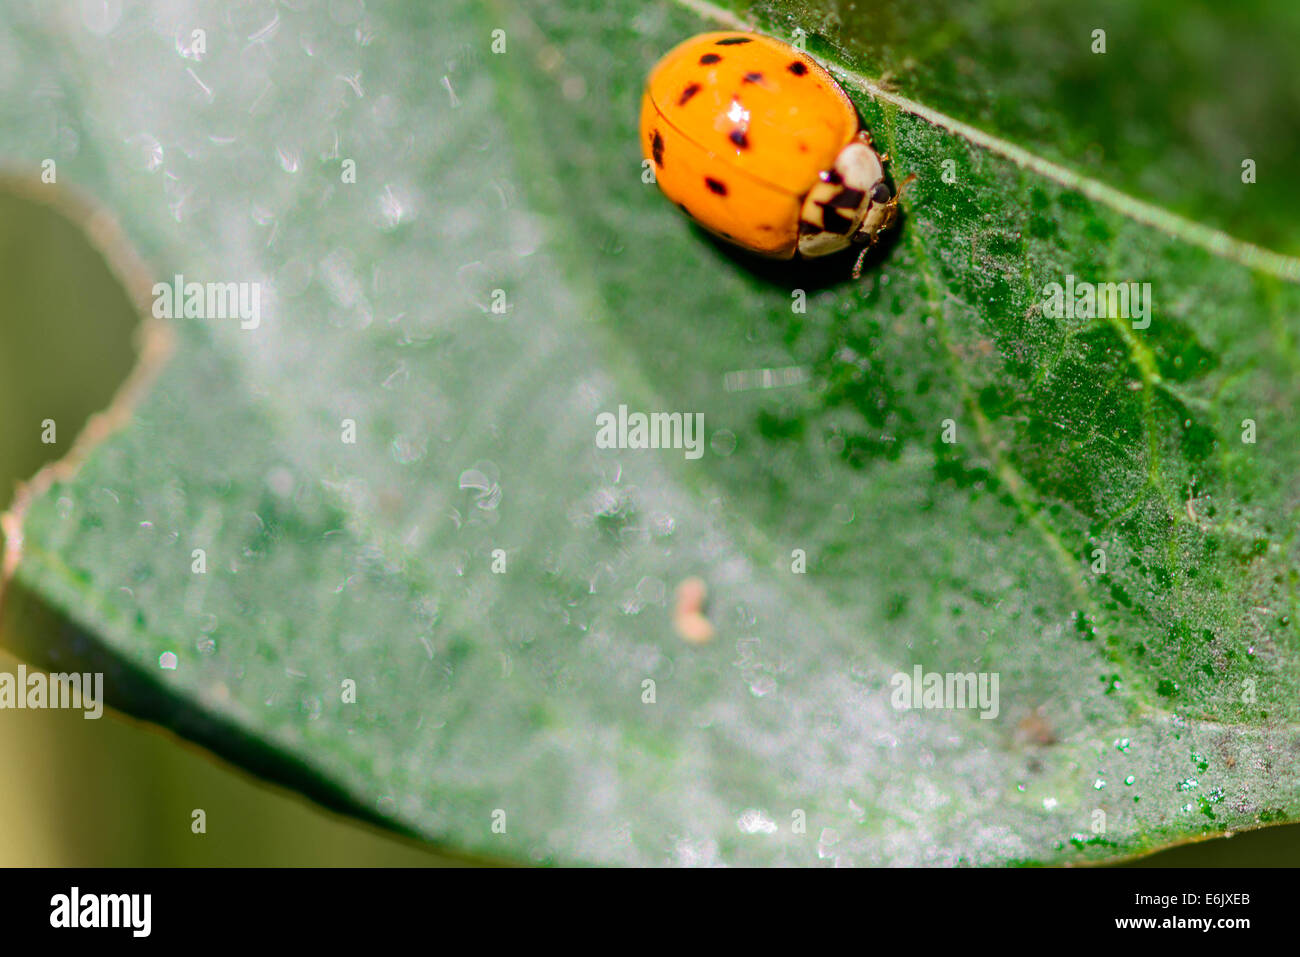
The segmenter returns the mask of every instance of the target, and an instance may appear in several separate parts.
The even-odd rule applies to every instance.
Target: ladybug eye
[[[871,192],[871,199],[873,203],[887,203],[892,197],[889,189],[885,182],[881,181],[874,186]]]

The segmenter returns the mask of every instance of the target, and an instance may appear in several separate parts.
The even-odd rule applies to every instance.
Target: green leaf
[[[731,18],[706,4],[373,5],[355,21],[341,9],[210,23],[204,58],[176,54],[196,19],[129,13],[105,36],[23,5],[11,11],[0,102],[23,102],[36,76],[60,95],[0,114],[4,160],[27,169],[60,155],[60,181],[99,196],[152,265],[147,279],[262,282],[262,324],[163,319],[177,346],[126,428],[95,445],[75,474],[50,477],[11,513],[17,586],[64,611],[142,677],[132,697],[176,702],[206,717],[196,735],[217,747],[237,735],[392,825],[475,854],[551,863],[905,864],[1090,862],[1300,816],[1296,601],[1298,261],[1219,231],[1295,249],[1295,192],[1273,166],[1269,186],[1240,182],[1240,157],[1203,159],[1164,109],[1202,44],[1194,29],[1163,71],[1138,64],[1131,44],[1165,8],[1107,4],[1108,60],[1090,60],[1088,23],[1043,11],[1016,28],[1060,57],[996,37],[1024,12],[984,3],[948,24],[936,4],[878,4],[841,20],[827,6],[765,4],[750,13],[777,36],[801,27],[854,95],[898,183],[911,173],[902,228],[855,285],[844,261],[796,269],[755,263],[707,239],[642,179],[635,120],[645,72],[674,42]],[[616,408],[704,413],[706,454],[596,449],[595,416]],[[1047,317],[1043,288],[1066,280],[1151,283],[1152,322]],[[998,674],[998,711],[895,709],[892,676],[913,671]],[[714,640],[691,646],[672,629],[673,588],[691,574],[707,581]],[[1213,101],[1240,140],[1277,148],[1272,120],[1227,109],[1232,91]],[[1097,81],[1115,108],[1080,110],[1081,86]],[[1267,37],[1283,25],[1232,13],[1242,35]],[[1192,17],[1193,25],[1230,23],[1218,8]],[[1293,89],[1264,95],[1294,107]]]

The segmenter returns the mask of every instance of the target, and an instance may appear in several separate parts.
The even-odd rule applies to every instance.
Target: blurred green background
[[[370,865],[435,866],[472,863],[324,810],[298,795],[259,781],[164,730],[108,710],[100,721],[85,720],[79,711],[0,711],[0,866]],[[0,179],[0,418],[0,501],[10,503],[15,485],[67,450],[89,415],[105,407],[132,367],[137,314],[106,262],[60,206],[58,188],[33,186]],[[1284,866],[1300,860],[1300,827],[1287,825],[1179,847],[1133,862],[1138,866]],[[20,593],[11,593],[0,611],[0,671],[14,672],[21,660],[37,661],[64,623]],[[207,811],[207,834],[193,835],[185,825],[195,807]],[[41,444],[41,421],[52,418],[58,423],[57,444]]]

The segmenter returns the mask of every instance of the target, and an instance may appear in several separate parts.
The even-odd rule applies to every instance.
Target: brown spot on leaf
[[[1017,743],[1021,745],[1046,746],[1056,743],[1057,739],[1043,707],[1040,706],[1032,712],[1027,715],[1018,723],[1014,736]]]

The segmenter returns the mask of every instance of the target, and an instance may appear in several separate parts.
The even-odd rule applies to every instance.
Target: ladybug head
[[[897,218],[897,200],[886,183],[882,159],[871,145],[868,137],[861,135],[842,148],[830,170],[824,171],[805,199],[801,213],[799,251],[805,258],[828,255],[858,243],[873,244],[877,235],[891,226]]]
[[[875,242],[878,235],[892,227],[897,220],[899,195],[892,192],[882,176],[872,187],[869,194],[869,203],[863,214],[859,227],[854,237],[855,242],[864,242],[869,245]]]

